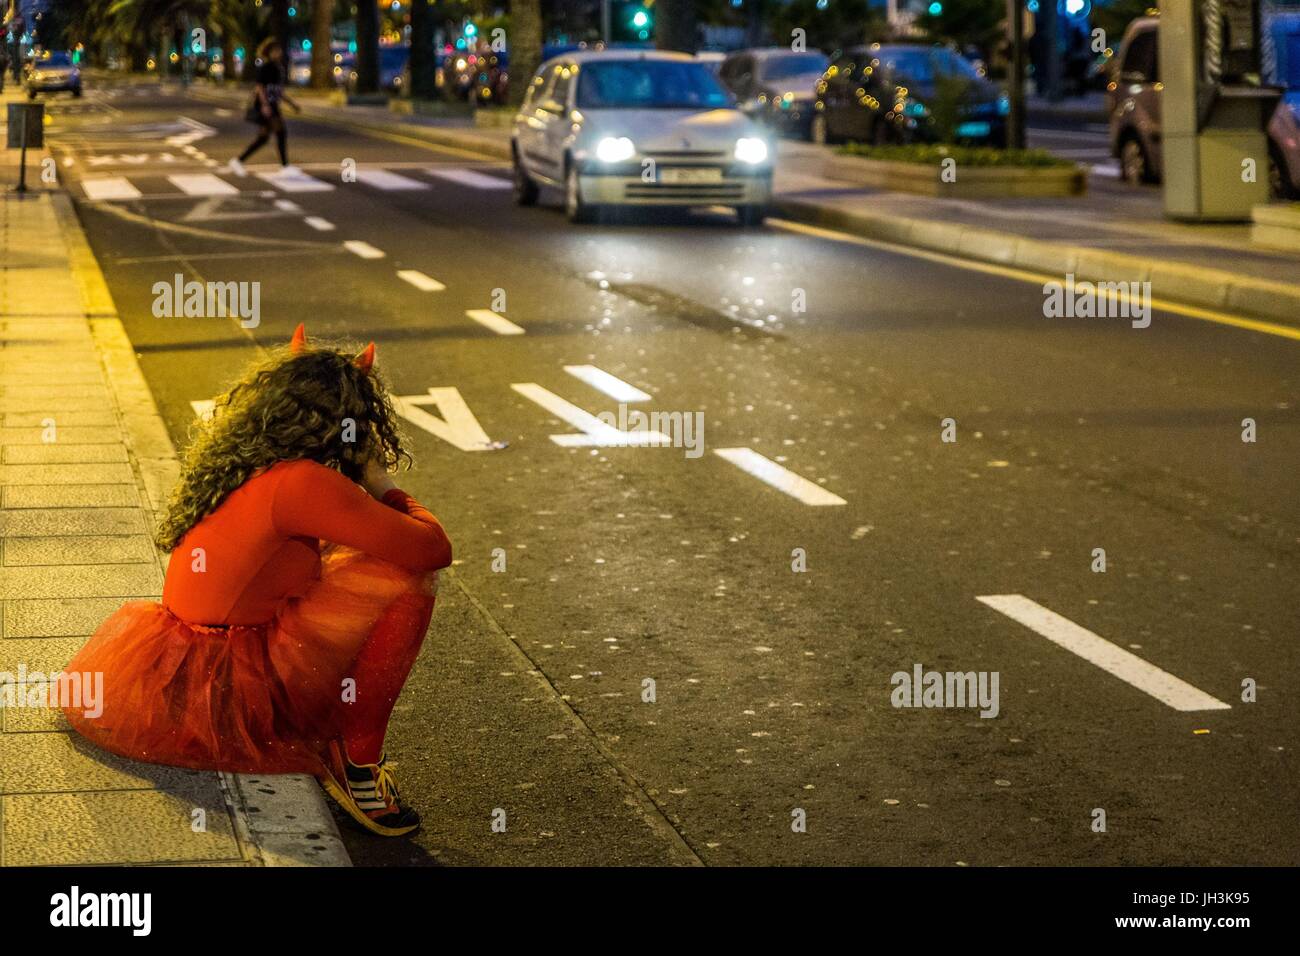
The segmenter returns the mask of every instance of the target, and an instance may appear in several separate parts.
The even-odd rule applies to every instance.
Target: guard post
[[[44,103],[8,103],[7,120],[7,149],[21,149],[19,181],[15,191],[23,194],[28,190],[25,181],[26,165],[26,152],[28,147],[39,148],[43,147]]]

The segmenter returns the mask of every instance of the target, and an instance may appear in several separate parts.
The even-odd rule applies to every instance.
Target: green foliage
[[[837,151],[842,154],[883,161],[938,165],[943,159],[952,158],[961,166],[996,167],[1026,167],[1039,168],[1069,166],[1071,162],[1039,149],[1015,150],[941,144],[921,144],[877,146],[855,143],[840,147]]]
[[[770,13],[769,24],[776,45],[786,46],[792,42],[792,30],[801,29],[805,31],[807,48],[829,52],[849,46],[882,39],[885,25],[881,11],[868,5],[867,0],[838,0],[827,5],[826,9],[818,9],[816,0],[792,0],[787,4],[773,4]]]
[[[1006,12],[1006,0],[942,0],[942,11],[936,15],[926,12],[917,18],[917,23],[925,32],[928,39],[940,43],[954,43],[963,49],[969,45],[974,45],[986,54],[1003,41]]]

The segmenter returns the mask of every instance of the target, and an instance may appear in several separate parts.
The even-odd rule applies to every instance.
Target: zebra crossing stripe
[[[385,191],[425,190],[430,188],[429,184],[384,170],[368,169],[358,169],[356,173],[358,181],[365,185]]]
[[[430,172],[433,176],[444,179],[477,189],[512,189],[512,183],[506,179],[477,172],[472,170],[453,168],[448,169],[438,168],[431,168]]]
[[[88,199],[95,201],[126,200],[138,198],[143,194],[124,177],[104,177],[100,178],[82,180],[82,187]]]
[[[310,176],[300,171],[291,171],[279,170],[271,173],[262,172],[255,175],[277,188],[286,192],[321,192],[334,190],[336,186]]]
[[[199,174],[178,174],[170,175],[166,178],[174,185],[188,195],[197,196],[224,196],[237,194],[240,190],[216,176],[209,173]]]

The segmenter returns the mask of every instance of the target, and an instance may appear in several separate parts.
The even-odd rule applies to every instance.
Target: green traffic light
[[[643,10],[638,10],[633,16],[631,21],[633,26],[639,29],[648,27],[650,20],[649,14]]]

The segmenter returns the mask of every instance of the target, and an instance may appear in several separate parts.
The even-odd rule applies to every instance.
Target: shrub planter
[[[827,178],[877,188],[932,196],[969,199],[1072,196],[1085,194],[1087,178],[1085,169],[1079,165],[1035,156],[1033,165],[1018,165],[994,159],[987,153],[967,153],[958,148],[929,147],[920,149],[903,148],[897,151],[887,147],[879,150],[882,156],[890,157],[892,153],[915,153],[916,159],[873,158],[839,151],[827,159],[823,173]],[[949,164],[949,181],[945,181],[944,159],[952,159],[956,165]]]

